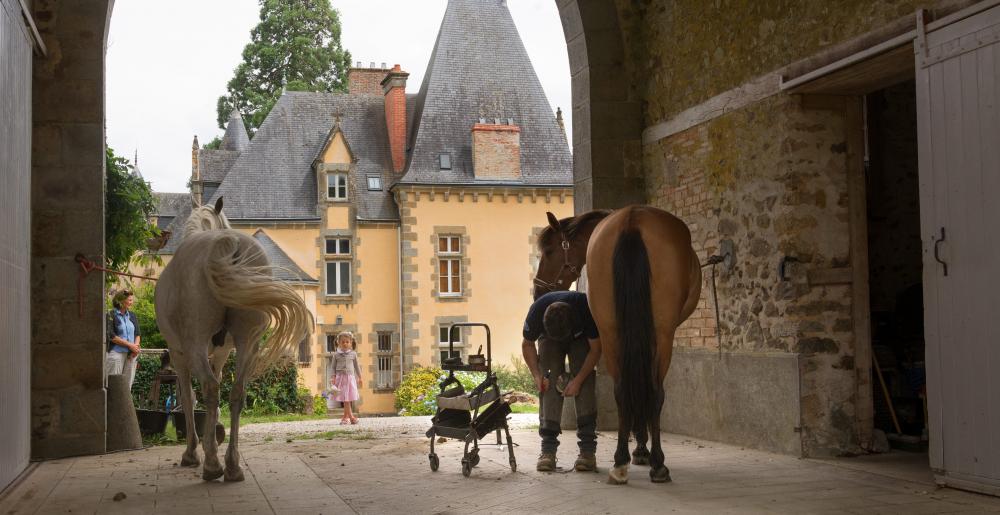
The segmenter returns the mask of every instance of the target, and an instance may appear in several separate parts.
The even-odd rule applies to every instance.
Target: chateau
[[[521,325],[528,306],[537,255],[534,238],[546,224],[546,210],[564,218],[573,214],[572,161],[561,118],[548,102],[504,2],[450,1],[422,83],[416,94],[408,93],[408,74],[398,66],[358,66],[349,70],[349,93],[285,92],[251,140],[238,112],[233,111],[219,149],[192,148],[191,194],[162,193],[157,223],[173,235],[160,253],[166,262],[179,244],[191,202],[210,203],[223,196],[224,211],[235,228],[254,236],[266,250],[281,279],[297,285],[318,323],[312,339],[302,342],[296,356],[305,385],[316,393],[326,388],[334,336],[342,330],[355,333],[363,377],[361,412],[372,413],[394,412],[393,390],[407,369],[435,364],[448,357],[447,328],[455,322],[485,322],[491,327],[494,362],[505,363],[520,353]],[[464,357],[485,346],[484,332],[464,330],[455,350]]]

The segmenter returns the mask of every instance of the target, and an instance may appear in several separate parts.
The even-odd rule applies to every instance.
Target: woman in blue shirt
[[[115,295],[113,302],[114,309],[109,313],[107,321],[108,349],[106,360],[107,375],[120,374],[126,376],[130,389],[134,379],[141,338],[139,325],[135,313],[129,310],[134,303],[134,295],[128,290],[123,290]]]

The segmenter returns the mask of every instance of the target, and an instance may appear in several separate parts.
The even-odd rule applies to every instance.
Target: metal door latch
[[[940,246],[946,239],[946,232],[944,227],[941,227],[940,230],[941,235],[939,240],[932,236],[932,240],[934,243],[934,256],[935,260],[943,266],[943,275],[948,277],[948,263],[941,259],[940,254]]]

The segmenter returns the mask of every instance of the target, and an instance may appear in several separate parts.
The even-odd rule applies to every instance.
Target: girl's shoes
[[[352,417],[350,421],[351,424],[354,425],[358,424],[358,418],[356,417]]]
[[[345,418],[340,420],[340,425],[346,425],[349,423],[349,419]]]

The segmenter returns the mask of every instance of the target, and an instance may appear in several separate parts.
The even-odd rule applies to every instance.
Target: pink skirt
[[[333,400],[339,402],[351,402],[359,400],[359,393],[355,376],[348,374],[337,374],[334,379],[334,383],[340,391],[333,395]]]

